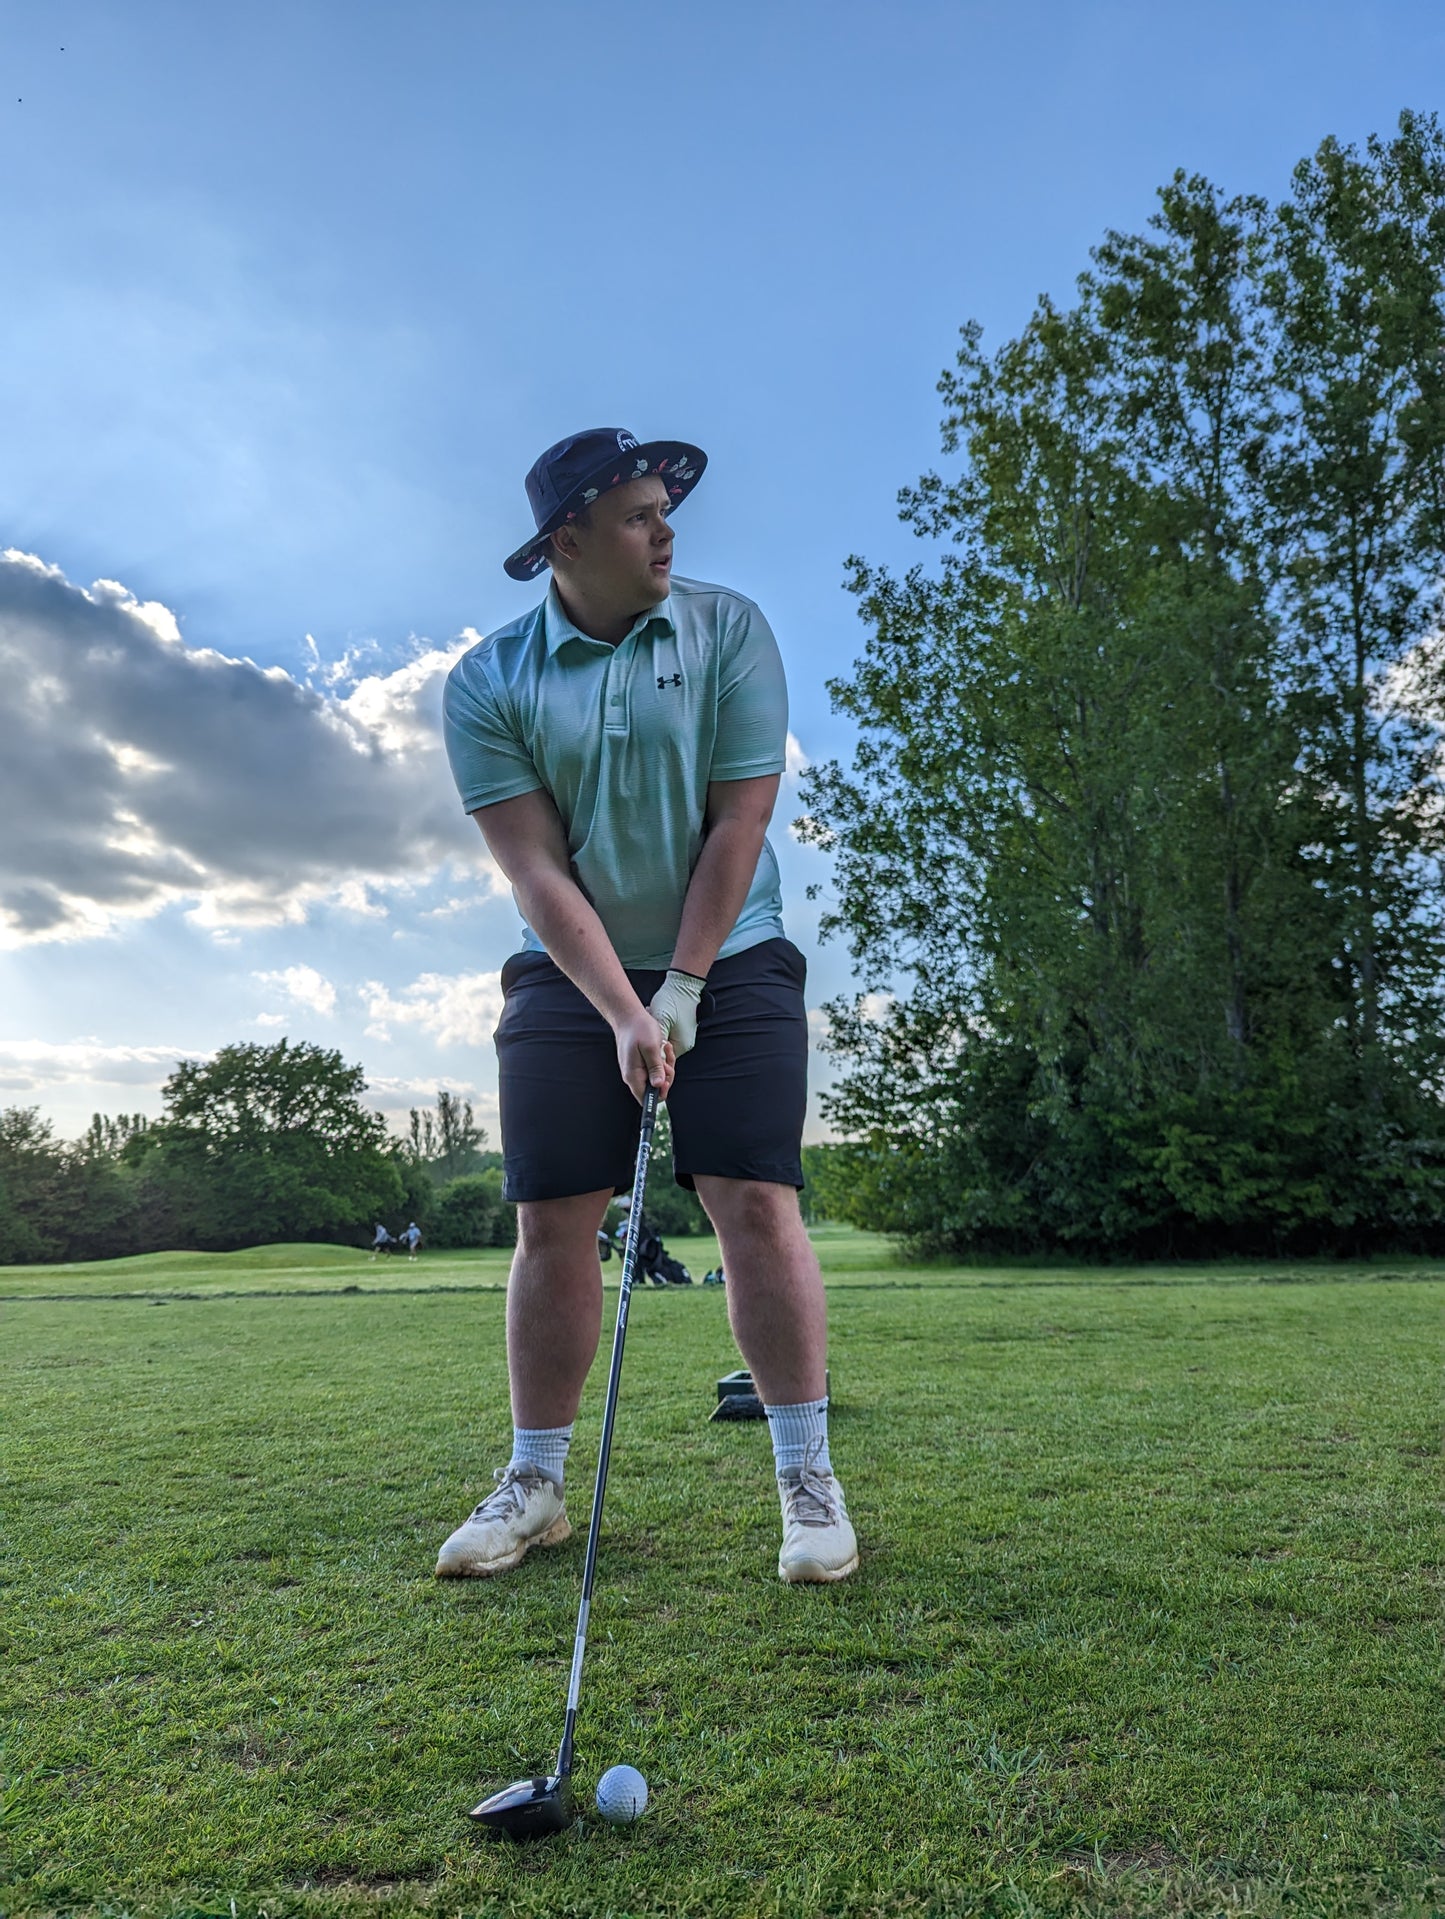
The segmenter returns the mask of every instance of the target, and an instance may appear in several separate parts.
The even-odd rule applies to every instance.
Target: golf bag
[[[639,1222],[638,1271],[652,1284],[658,1286],[692,1284],[692,1276],[686,1267],[667,1251],[657,1230],[644,1214]],[[618,1229],[618,1245],[625,1245],[627,1228],[623,1226]]]

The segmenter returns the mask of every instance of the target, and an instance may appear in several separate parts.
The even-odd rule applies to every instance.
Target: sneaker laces
[[[528,1497],[539,1487],[544,1477],[535,1467],[509,1465],[494,1471],[495,1490],[482,1501],[472,1513],[471,1520],[494,1519],[503,1520],[524,1513]]]
[[[802,1466],[779,1475],[787,1502],[787,1516],[790,1521],[805,1526],[819,1528],[835,1526],[841,1517],[837,1483],[831,1471],[819,1468],[817,1461],[825,1442],[819,1437],[808,1442]]]

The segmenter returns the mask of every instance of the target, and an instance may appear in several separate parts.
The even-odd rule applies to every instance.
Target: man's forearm
[[[519,908],[555,963],[611,1024],[638,1012],[641,1003],[597,913],[573,878],[560,873],[544,873],[515,886]]]
[[[766,827],[744,819],[721,819],[709,830],[689,882],[672,963],[679,970],[704,979],[738,918],[754,877],[764,841]]]

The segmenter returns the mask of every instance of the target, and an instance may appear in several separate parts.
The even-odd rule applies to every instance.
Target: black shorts
[[[701,997],[696,1045],[679,1061],[668,1103],[678,1183],[691,1188],[697,1174],[802,1186],[801,1139],[805,1112],[808,1039],[804,1000],[807,961],[788,939],[774,937],[714,963]],[[601,1015],[546,954],[525,951],[509,958],[501,973],[505,1006],[496,1030],[505,1197],[513,1202],[561,1198],[606,1188],[625,1192],[632,1184],[640,1119],[640,1106],[620,1076],[613,1031]],[[666,976],[660,971],[630,971],[628,976],[646,1006]]]

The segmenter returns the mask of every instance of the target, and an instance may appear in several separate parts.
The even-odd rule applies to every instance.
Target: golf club
[[[574,1732],[601,1523],[631,1293],[642,1234],[629,1231],[624,1251],[618,1308],[597,1465],[594,1498],[588,1536],[563,1736],[553,1774],[516,1780],[477,1805],[468,1816],[490,1834],[520,1840],[546,1836],[565,1829],[575,1817],[571,1780]],[[640,1221],[647,1169],[658,1106],[658,1091],[649,1085],[645,1093],[633,1186],[633,1219]]]

